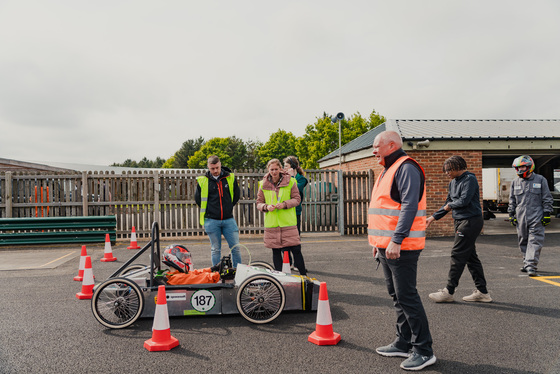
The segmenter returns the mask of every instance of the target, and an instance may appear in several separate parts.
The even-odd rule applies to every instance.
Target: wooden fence
[[[205,230],[199,225],[199,209],[194,200],[197,183],[195,178],[203,174],[205,170],[166,171],[158,170],[146,172],[133,172],[117,174],[107,172],[59,173],[17,173],[7,172],[0,174],[0,217],[30,217],[116,215],[117,221],[117,239],[129,238],[133,225],[139,238],[149,237],[153,221],[159,221],[161,237],[178,237],[203,235]],[[344,234],[365,234],[367,230],[367,204],[369,200],[370,183],[368,173],[349,173],[340,178],[341,172],[336,170],[307,170],[305,174],[310,184],[305,188],[302,209],[302,232],[340,232]],[[233,211],[241,233],[258,234],[264,231],[264,215],[256,209],[256,197],[259,183],[265,171],[235,171],[241,191],[240,200]],[[339,191],[342,192],[343,199],[339,199]],[[344,222],[339,221],[340,216],[345,218]]]

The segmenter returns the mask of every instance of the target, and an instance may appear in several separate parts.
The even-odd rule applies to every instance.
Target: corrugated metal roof
[[[556,138],[560,137],[560,120],[389,120],[390,125],[405,139],[496,139],[515,139]]]
[[[394,130],[401,134],[402,138],[406,140],[421,139],[499,139],[543,139],[560,138],[560,120],[399,120],[389,120],[341,147],[341,154],[349,154],[371,146],[376,135],[385,130]],[[339,153],[337,149],[318,161],[322,162],[337,157]]]

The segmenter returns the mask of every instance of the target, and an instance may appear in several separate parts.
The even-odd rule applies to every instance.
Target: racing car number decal
[[[213,293],[207,290],[199,290],[194,292],[191,298],[191,304],[194,309],[200,312],[206,312],[212,309],[216,303],[216,299]]]

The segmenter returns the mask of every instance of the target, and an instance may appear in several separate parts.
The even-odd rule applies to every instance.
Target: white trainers
[[[475,290],[471,295],[461,298],[465,301],[470,302],[492,302],[492,299],[488,293],[483,293],[479,290]]]
[[[447,303],[454,302],[454,300],[453,295],[449,294],[447,288],[443,288],[445,289],[441,289],[434,293],[429,294],[429,298],[437,303],[449,302]]]

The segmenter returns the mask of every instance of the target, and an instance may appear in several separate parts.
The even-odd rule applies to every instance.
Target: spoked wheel
[[[130,273],[134,272],[138,270],[145,269],[149,271],[149,268],[145,265],[137,264],[126,267],[119,275],[122,276],[124,276]]]
[[[237,296],[237,307],[242,316],[247,320],[253,323],[262,324],[270,322],[277,318],[283,310],[285,303],[285,292],[280,282],[270,275],[263,274],[250,277],[241,283]]]
[[[270,270],[274,270],[274,267],[270,264],[264,261],[254,261],[249,264],[249,266],[256,267],[258,267]]]
[[[98,286],[92,298],[92,310],[95,317],[101,324],[109,328],[118,329],[128,327],[137,320],[143,311],[144,303],[144,298],[142,292],[135,282],[125,278],[114,278],[106,281]]]

